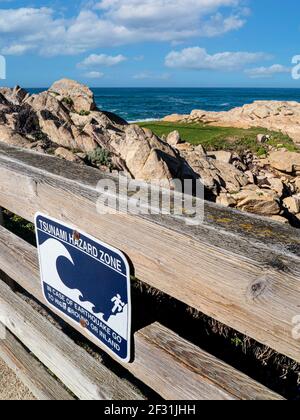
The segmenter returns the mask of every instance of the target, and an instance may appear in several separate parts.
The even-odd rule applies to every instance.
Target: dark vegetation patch
[[[30,134],[34,132],[39,131],[40,127],[39,126],[39,121],[37,116],[35,112],[28,106],[23,106],[15,117],[15,129],[18,133],[26,135]]]
[[[4,219],[4,227],[29,243],[34,246],[36,246],[35,229],[34,225],[18,216],[4,209],[3,215]]]
[[[89,116],[90,115],[90,111],[82,110],[79,112],[80,117],[81,116]]]
[[[72,98],[70,97],[65,97],[62,99],[62,103],[63,103],[68,106],[72,107],[74,106],[74,102]]]

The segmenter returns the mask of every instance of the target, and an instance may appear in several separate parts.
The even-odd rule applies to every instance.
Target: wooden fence
[[[189,227],[183,220],[169,216],[156,215],[98,214],[95,207],[99,194],[96,187],[102,175],[98,170],[65,162],[56,158],[0,144],[0,206],[32,222],[36,212],[42,212],[74,226],[123,251],[131,261],[135,276],[146,284],[248,336],[284,355],[300,363],[300,342],[292,337],[292,319],[300,313],[300,232],[287,226],[273,223],[268,220],[206,203],[204,224]],[[3,321],[8,331],[8,339],[1,342],[0,355],[16,372],[39,399],[145,399],[145,393],[131,384],[129,379],[109,369],[100,358],[96,358],[73,341],[61,330],[21,297],[5,281],[0,281],[0,309],[9,314]],[[282,397],[156,322],[133,333],[133,362],[122,367],[162,398],[171,400],[224,399],[282,399]],[[3,280],[7,275],[38,301],[46,305],[41,289],[36,248],[0,226],[0,265]],[[85,336],[85,331],[79,326],[71,326]],[[25,351],[20,342],[31,351],[35,359]]]

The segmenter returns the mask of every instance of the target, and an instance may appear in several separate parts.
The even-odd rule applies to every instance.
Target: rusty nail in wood
[[[86,328],[87,326],[87,322],[83,319],[81,319],[80,322],[80,324],[82,328]]]

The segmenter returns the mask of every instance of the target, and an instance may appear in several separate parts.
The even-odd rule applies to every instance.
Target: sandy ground
[[[24,386],[18,379],[14,373],[6,366],[0,358],[0,400],[35,400],[34,396],[30,392],[27,387]]]

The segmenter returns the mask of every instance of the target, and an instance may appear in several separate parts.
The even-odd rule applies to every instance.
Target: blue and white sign
[[[121,252],[109,246],[90,236],[47,216],[38,213],[35,219],[37,240],[43,293],[47,303],[57,311],[59,311],[86,330],[86,332],[98,341],[100,345],[122,361],[126,363],[130,361],[131,320],[130,270],[127,260]]]

